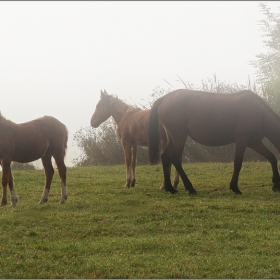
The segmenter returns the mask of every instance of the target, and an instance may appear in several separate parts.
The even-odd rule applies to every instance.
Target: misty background
[[[198,84],[204,79],[216,75],[219,80],[246,85],[249,79],[254,82],[256,69],[248,62],[255,60],[257,54],[265,51],[263,34],[259,22],[264,18],[257,1],[142,1],[131,2],[127,1],[92,1],[23,2],[0,2],[0,82],[1,112],[6,118],[18,123],[25,122],[46,115],[54,116],[66,125],[69,131],[68,149],[66,159],[66,166],[73,166],[72,160],[80,155],[80,151],[73,140],[73,136],[79,129],[90,125],[90,120],[100,96],[100,90],[106,89],[107,93],[116,95],[127,103],[142,105],[156,87],[167,88],[172,84],[174,90],[184,87],[178,77],[193,84]],[[273,12],[279,12],[279,2],[266,2]]]

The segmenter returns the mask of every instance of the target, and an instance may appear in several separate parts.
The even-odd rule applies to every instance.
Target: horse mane
[[[111,102],[112,105],[114,103],[118,112],[122,114],[129,112],[133,112],[141,110],[139,107],[133,106],[126,103],[120,99],[115,95],[110,95],[112,99]]]
[[[2,125],[6,126],[11,124],[15,124],[13,122],[9,120],[4,117],[1,111],[0,112],[0,125]]]

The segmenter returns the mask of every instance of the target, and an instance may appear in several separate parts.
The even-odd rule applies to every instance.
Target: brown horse
[[[280,191],[280,181],[276,157],[262,144],[262,139],[266,137],[277,149],[280,153],[280,117],[256,94],[251,91],[247,90],[242,91],[231,94],[223,94],[181,89],[171,92],[155,101],[151,111],[148,130],[149,138],[149,158],[152,165],[159,161],[158,118],[162,123],[167,131],[168,139],[168,143],[161,157],[163,167],[166,190],[172,193],[176,192],[170,182],[170,175],[168,167],[171,161],[178,171],[183,181],[185,188],[191,194],[197,194],[183,169],[180,159],[181,154],[188,136],[199,143],[204,145],[213,146],[220,146],[229,144],[235,142],[234,170],[230,184],[230,189],[237,194],[241,194],[238,185],[238,179],[242,164],[244,153],[247,147],[252,149],[256,152],[265,157],[271,164],[273,175],[272,179],[273,185],[273,191]]]
[[[126,167],[126,183],[125,187],[129,188],[135,186],[136,179],[135,178],[135,172],[137,149],[137,145],[148,147],[148,123],[150,112],[150,110],[141,110],[140,108],[136,108],[125,103],[118,98],[101,91],[100,100],[97,105],[94,113],[91,119],[91,126],[95,128],[112,116],[117,125],[117,130],[124,152]],[[161,124],[159,127],[159,135],[161,147],[165,147],[167,142],[166,134]],[[179,176],[177,172],[175,172],[174,183],[174,188],[177,188],[179,181]],[[162,189],[166,188],[164,182],[161,188]],[[171,164],[169,168],[171,170]]]
[[[50,187],[54,171],[51,160],[53,155],[57,165],[62,187],[61,196],[61,203],[65,202],[67,198],[66,187],[66,167],[64,163],[64,159],[67,146],[68,133],[66,126],[53,117],[46,116],[24,123],[18,124],[6,119],[0,114],[0,157],[2,169],[2,184],[3,192],[1,206],[5,206],[7,203],[7,185],[9,185],[11,196],[12,205],[15,206],[18,200],[15,189],[11,170],[10,166],[12,161],[23,163],[30,162],[41,158],[45,172],[46,181],[43,193],[39,203],[42,204],[48,201]]]

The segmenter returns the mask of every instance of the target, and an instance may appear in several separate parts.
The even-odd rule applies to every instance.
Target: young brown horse
[[[237,194],[241,194],[238,185],[238,179],[242,164],[244,153],[247,147],[252,149],[256,152],[265,157],[271,164],[273,175],[272,180],[274,184],[272,190],[280,192],[280,181],[276,157],[262,144],[262,140],[265,136],[277,149],[280,153],[280,117],[256,94],[248,90],[237,92],[233,94],[223,94],[181,89],[171,92],[155,101],[151,111],[148,130],[149,138],[149,158],[152,165],[159,161],[158,118],[162,123],[167,131],[168,139],[168,143],[161,157],[163,167],[166,190],[172,193],[176,192],[170,182],[170,175],[168,167],[171,161],[178,171],[184,183],[185,188],[191,194],[197,194],[183,169],[180,159],[181,154],[188,136],[199,143],[204,145],[213,146],[220,146],[229,144],[235,142],[235,148],[234,169],[230,185],[230,189]]]
[[[12,161],[23,163],[30,162],[41,158],[45,172],[46,181],[43,193],[39,203],[42,204],[48,201],[50,187],[54,171],[51,160],[53,155],[57,165],[62,187],[61,198],[61,203],[65,202],[67,198],[66,187],[66,167],[64,163],[64,159],[67,146],[68,132],[64,124],[63,124],[53,117],[47,116],[24,123],[16,124],[11,121],[6,119],[0,114],[0,157],[2,169],[2,184],[3,192],[1,206],[5,206],[7,203],[7,185],[9,185],[11,196],[12,206],[16,206],[18,199],[15,189],[11,170],[10,166]]]
[[[113,117],[117,125],[117,130],[124,152],[126,167],[126,183],[125,187],[129,188],[135,186],[136,179],[135,178],[135,171],[137,150],[137,146],[148,146],[148,123],[150,112],[150,110],[141,110],[140,108],[136,108],[125,103],[118,98],[101,91],[100,100],[97,105],[94,113],[91,119],[91,126],[96,128],[111,116]],[[162,126],[159,126],[159,135],[161,147],[165,147],[167,142],[166,133]],[[177,188],[179,181],[179,177],[178,172],[175,172],[174,183],[174,188]],[[163,182],[161,189],[165,189],[165,185]],[[171,164],[169,168],[171,170]]]

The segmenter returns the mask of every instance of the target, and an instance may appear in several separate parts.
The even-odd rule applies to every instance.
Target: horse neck
[[[134,107],[129,105],[118,99],[116,99],[116,101],[112,104],[111,109],[112,116],[117,124],[118,125],[122,119],[125,113],[137,110]]]
[[[17,125],[15,123],[7,119],[3,116],[2,116],[0,112],[0,127],[3,128],[13,126]]]
[[[7,129],[10,129],[16,127],[16,124],[13,122],[9,120],[8,120],[1,115],[1,112],[0,115],[0,135],[1,137],[7,133]]]

